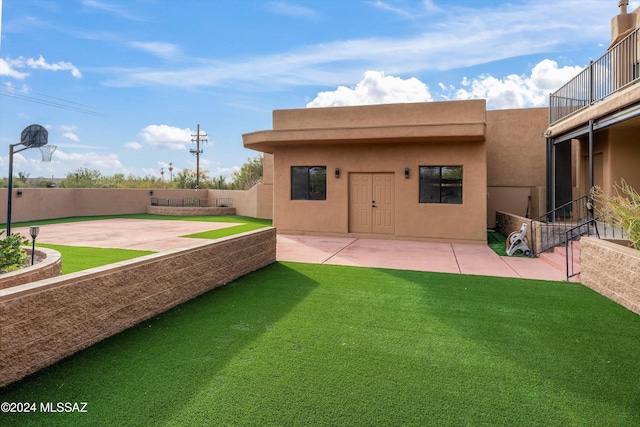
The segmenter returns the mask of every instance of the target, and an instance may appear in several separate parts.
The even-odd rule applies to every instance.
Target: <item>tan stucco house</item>
[[[265,184],[273,183],[273,220],[280,233],[387,238],[485,244],[487,227],[495,225],[495,211],[505,209],[522,214],[536,214],[546,208],[539,203],[544,193],[546,148],[543,134],[548,122],[548,109],[534,109],[487,111],[485,100],[460,101],[283,110],[273,111],[273,129],[243,135],[244,146],[265,153],[265,165],[273,167],[273,173],[265,172]]]
[[[604,55],[590,64],[585,70],[550,96],[550,124],[547,130],[549,159],[548,164],[548,204],[552,209],[581,196],[589,196],[590,189],[596,185],[609,192],[623,179],[634,188],[640,189],[640,84],[640,8],[628,13],[628,0],[619,0],[620,14],[611,19],[612,42]]]

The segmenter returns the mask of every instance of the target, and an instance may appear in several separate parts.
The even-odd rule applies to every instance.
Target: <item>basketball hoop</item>
[[[57,146],[53,145],[44,145],[39,147],[38,147],[41,153],[42,157],[42,162],[51,162],[53,153],[57,150]]]

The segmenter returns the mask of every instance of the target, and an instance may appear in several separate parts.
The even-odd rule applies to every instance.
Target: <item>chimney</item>
[[[614,17],[611,22],[611,26],[612,42],[608,49],[610,49],[627,35],[631,31],[636,28],[635,13],[628,14],[629,0],[619,0],[618,5],[620,9],[620,14],[615,16]]]
[[[621,15],[624,15],[628,13],[627,9],[629,4],[629,1],[627,0],[619,0],[618,3],[618,7],[621,9],[620,12]]]

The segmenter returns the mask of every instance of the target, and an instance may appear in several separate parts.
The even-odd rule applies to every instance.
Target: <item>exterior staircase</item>
[[[580,278],[579,274],[580,270],[580,241],[578,240],[569,241],[568,248],[569,253],[567,258],[567,250],[564,245],[558,245],[547,251],[539,254],[539,259],[543,261],[562,273],[567,273],[567,259],[568,261],[568,275],[572,275],[576,272],[576,276],[570,277],[569,281],[574,282],[580,282]]]

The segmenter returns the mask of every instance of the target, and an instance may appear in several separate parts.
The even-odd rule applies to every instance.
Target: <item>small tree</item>
[[[196,184],[196,171],[186,168],[177,173],[175,179],[177,188],[194,189]],[[209,180],[208,171],[200,169],[200,183],[199,188],[202,189],[209,188],[210,186],[208,180]]]
[[[605,192],[599,187],[594,187],[592,191],[592,198],[601,205],[597,210],[602,219],[609,223],[618,225],[625,229],[629,238],[635,249],[640,249],[640,194],[630,186],[622,179],[620,185],[615,184],[613,193],[610,194]]]
[[[67,174],[65,180],[60,183],[60,187],[69,188],[95,188],[100,186],[99,181],[102,177],[102,176],[99,170],[85,168],[81,168]]]
[[[233,183],[228,187],[235,190],[248,190],[258,183],[262,182],[263,176],[263,156],[259,156],[252,159],[248,159],[246,163],[243,165],[239,171],[235,171],[232,175]]]

